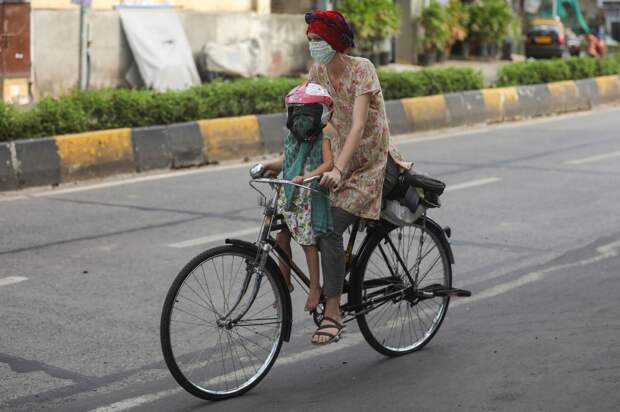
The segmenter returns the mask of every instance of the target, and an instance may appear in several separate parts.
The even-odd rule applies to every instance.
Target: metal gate
[[[30,53],[30,4],[25,2],[13,0],[15,1],[5,1],[0,3],[0,76],[5,77],[30,77],[31,58]]]

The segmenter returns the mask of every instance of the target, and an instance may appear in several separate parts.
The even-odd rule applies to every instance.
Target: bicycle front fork
[[[264,269],[269,255],[272,249],[270,244],[264,242],[258,250],[257,256],[253,262],[246,262],[246,275],[240,292],[235,303],[232,307],[217,323],[223,326],[231,327],[238,323],[247,313],[255,301],[257,297],[264,274]],[[247,303],[240,313],[232,319],[231,318],[236,309],[240,306],[246,295],[250,290],[251,287],[251,291]]]

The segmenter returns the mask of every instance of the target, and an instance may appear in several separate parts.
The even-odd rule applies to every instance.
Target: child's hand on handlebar
[[[300,185],[304,183],[305,177],[303,176],[295,176],[291,181],[291,182],[296,184],[300,184]]]
[[[330,171],[324,173],[319,184],[330,189],[333,189],[339,185],[342,179],[340,172],[335,168]]]

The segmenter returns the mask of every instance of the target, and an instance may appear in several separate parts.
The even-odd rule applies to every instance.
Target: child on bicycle
[[[289,132],[284,143],[284,154],[278,159],[265,164],[265,171],[276,176],[282,170],[283,178],[302,185],[304,180],[312,177],[319,176],[333,168],[333,161],[330,140],[323,135],[323,129],[331,117],[333,110],[333,101],[327,91],[320,85],[306,82],[290,91],[285,99],[288,114],[287,125]],[[318,193],[285,184],[278,200],[278,212],[283,215],[287,228],[279,233],[276,239],[281,248],[291,257],[291,236],[301,246],[305,254],[310,275],[310,291],[304,310],[312,313],[319,303],[321,293],[317,237],[332,230],[332,220],[329,202],[327,198]],[[280,261],[280,269],[291,292],[293,289],[290,276],[290,267]],[[320,191],[318,181],[314,181],[310,186]]]

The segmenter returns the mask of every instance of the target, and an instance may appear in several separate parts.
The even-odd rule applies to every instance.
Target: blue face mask
[[[336,53],[336,51],[325,41],[310,41],[309,44],[310,55],[317,63],[322,64],[326,64],[330,62]]]

